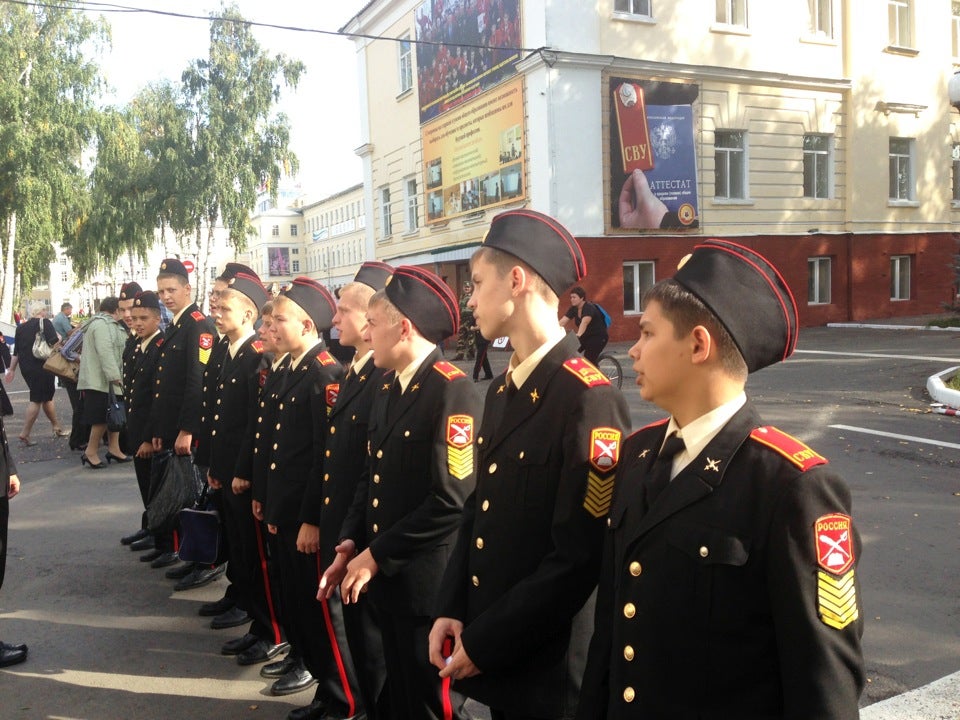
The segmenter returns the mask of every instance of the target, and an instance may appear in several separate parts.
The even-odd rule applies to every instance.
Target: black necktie
[[[402,393],[402,389],[399,380],[395,380],[392,384],[390,389],[388,401],[388,417],[394,418],[398,410]]]
[[[654,463],[653,469],[646,482],[646,503],[648,508],[652,506],[661,492],[669,485],[671,478],[672,464],[674,456],[685,449],[684,441],[674,433],[670,433]]]

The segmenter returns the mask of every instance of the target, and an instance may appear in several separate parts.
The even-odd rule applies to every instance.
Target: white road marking
[[[830,424],[830,428],[883,437],[899,440],[931,445],[960,450],[960,444],[907,435],[905,435],[840,424]]]
[[[960,358],[950,358],[930,356],[919,356],[892,354],[844,352],[836,351],[796,350],[795,355],[802,354],[868,358],[891,359],[912,360],[951,363],[955,363],[960,362]]]

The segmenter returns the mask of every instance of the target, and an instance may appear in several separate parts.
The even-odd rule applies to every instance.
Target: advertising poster
[[[421,124],[476,97],[491,87],[516,74],[515,64],[521,57],[520,0],[427,0],[416,10],[416,62]]]
[[[291,273],[290,269],[289,248],[285,247],[272,247],[268,249],[269,271],[269,276],[285,276]]]
[[[698,85],[657,81],[611,75],[606,77],[604,85],[609,112],[608,179],[609,208],[607,231],[692,230],[700,227],[694,118],[693,105],[698,96]]]
[[[523,82],[518,78],[493,89],[456,109],[421,127],[427,216],[427,223],[437,223],[484,208],[513,202],[525,197],[524,168]]]

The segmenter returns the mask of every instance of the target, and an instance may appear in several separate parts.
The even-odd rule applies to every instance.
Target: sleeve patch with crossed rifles
[[[824,623],[836,629],[842,629],[859,618],[859,611],[856,594],[855,572],[852,568],[855,561],[852,534],[852,519],[845,514],[834,513],[819,517],[814,524],[814,539],[818,561],[818,614]]]
[[[612,501],[615,476],[613,472],[619,461],[622,434],[620,430],[608,427],[599,427],[591,430],[590,441],[590,468],[588,472],[587,485],[583,508],[594,517],[599,518],[607,514]]]
[[[447,420],[446,439],[448,450],[448,470],[451,476],[463,481],[473,473],[473,460],[474,420],[472,416],[466,415],[450,415]]]

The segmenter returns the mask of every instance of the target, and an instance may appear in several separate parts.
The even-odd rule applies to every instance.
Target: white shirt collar
[[[727,423],[746,403],[746,394],[742,391],[734,398],[699,417],[681,429],[677,424],[675,419],[671,417],[667,427],[665,438],[670,436],[672,432],[677,432],[684,442],[685,450],[674,456],[672,476],[674,476],[701,453],[706,446],[720,431]]]
[[[417,371],[429,355],[434,351],[435,347],[431,347],[423,353],[406,367],[403,371],[398,374],[397,378],[400,384],[401,391],[405,392]]]
[[[240,348],[250,337],[254,335],[254,331],[250,329],[250,332],[239,339],[235,342],[231,343],[228,348],[229,355],[232,360]]]
[[[509,362],[507,375],[509,379],[517,389],[521,388],[526,380],[531,376],[544,357],[564,338],[566,333],[564,329],[558,326],[555,333],[525,359],[517,364],[516,352],[512,355]]]

